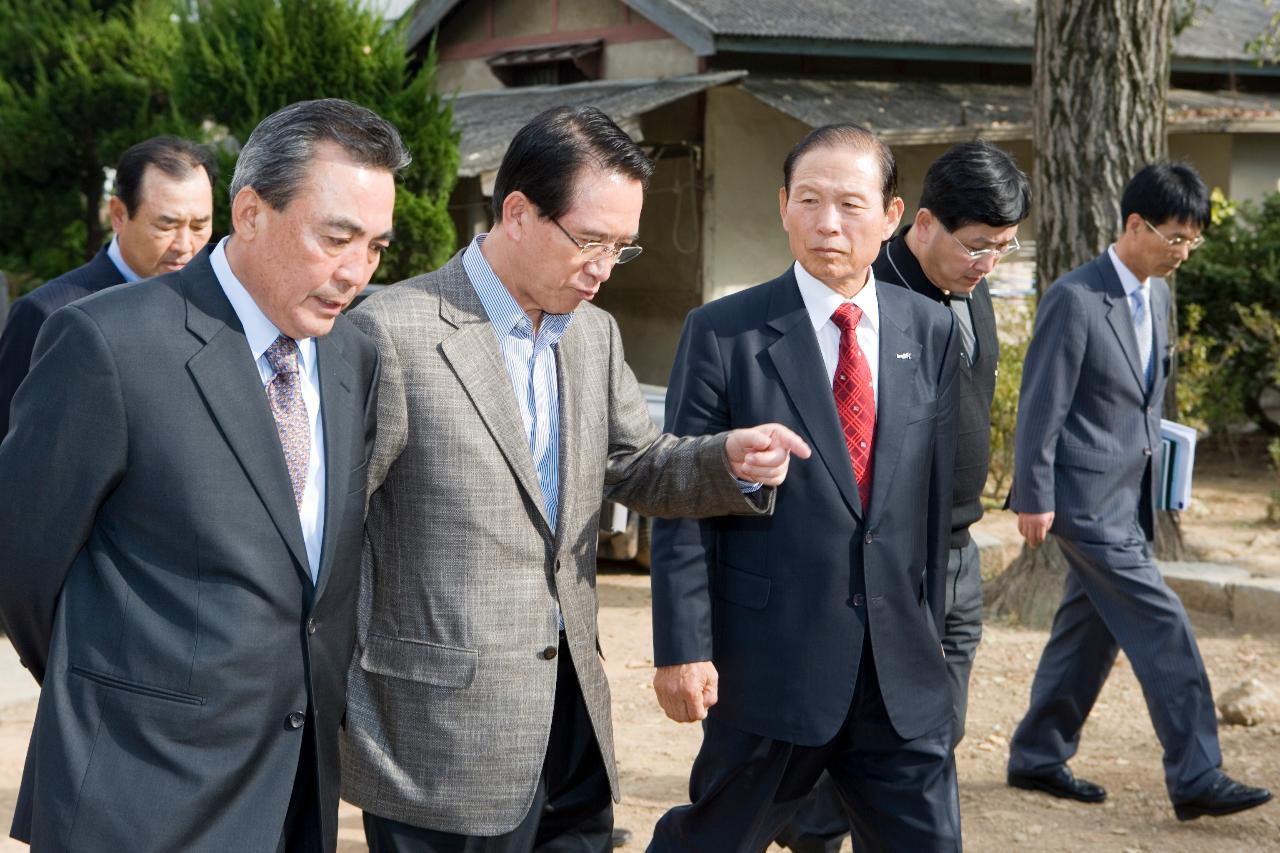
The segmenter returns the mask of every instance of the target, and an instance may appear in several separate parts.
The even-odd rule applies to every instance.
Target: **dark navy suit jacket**
[[[27,375],[37,335],[47,318],[56,310],[87,295],[124,282],[124,278],[109,257],[104,247],[86,264],[48,281],[34,291],[17,300],[11,307],[0,338],[0,440],[8,432],[11,402],[19,386]]]
[[[801,434],[815,453],[809,460],[793,460],[771,517],[657,521],[653,531],[652,570],[655,661],[658,666],[712,659],[719,672],[718,702],[709,712],[739,730],[804,746],[822,745],[836,735],[851,708],[865,636],[870,636],[879,684],[892,725],[902,738],[918,737],[951,719],[951,701],[940,642],[950,526],[959,343],[949,309],[895,285],[879,284],[879,387],[870,509],[863,509],[816,336],[791,269],[775,280],[694,309],[686,321],[668,393],[667,430],[679,434],[699,434],[776,421]]]

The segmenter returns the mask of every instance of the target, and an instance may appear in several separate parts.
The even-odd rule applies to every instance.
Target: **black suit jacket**
[[[4,437],[9,427],[11,403],[18,387],[27,375],[37,335],[47,318],[56,310],[87,295],[124,282],[124,278],[109,257],[105,246],[86,264],[49,281],[13,303],[0,336],[0,438]]]
[[[14,402],[12,430],[0,445],[0,492],[8,497],[0,514],[0,609],[10,638],[42,689],[12,832],[41,850],[275,851],[305,739],[295,724],[312,712],[325,846],[336,845],[339,725],[345,706],[345,674],[352,650],[367,457],[372,445],[376,356],[372,343],[341,317],[330,335],[316,340],[325,451],[324,543],[317,584],[313,585],[284,456],[255,362],[238,319],[203,254],[180,272],[94,295],[53,313],[40,336],[31,373]]]
[[[879,392],[870,514],[863,509],[815,334],[791,269],[775,280],[695,309],[686,321],[668,393],[667,429],[693,435],[776,420],[800,434],[815,452],[809,460],[793,460],[771,517],[662,521],[654,525],[652,558],[655,659],[657,666],[711,659],[719,670],[719,702],[710,711],[735,728],[810,747],[826,743],[838,732],[852,701],[864,637],[870,635],[879,683],[891,721],[901,737],[912,738],[946,722],[952,711],[940,641],[950,521],[958,337],[950,310],[901,288],[877,284],[880,315]]]

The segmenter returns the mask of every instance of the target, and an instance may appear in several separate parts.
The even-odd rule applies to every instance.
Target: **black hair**
[[[337,145],[353,160],[360,165],[396,174],[409,165],[411,157],[394,125],[366,107],[338,98],[298,101],[280,109],[263,119],[251,133],[238,158],[230,189],[232,203],[242,189],[249,186],[274,210],[284,210],[303,187],[318,145],[325,142]]]
[[[950,148],[930,166],[925,176],[919,207],[928,210],[948,232],[970,224],[979,224],[999,228],[1015,225],[1023,221],[1030,213],[1031,193],[1028,178],[1017,166],[1010,155],[986,141],[978,140],[958,144]]]
[[[897,193],[898,174],[895,158],[889,146],[864,127],[851,123],[841,123],[822,126],[811,131],[792,148],[783,163],[784,190],[789,194],[794,167],[803,155],[816,148],[846,146],[875,154],[878,158],[882,179],[882,194],[886,211]]]
[[[203,168],[212,188],[217,174],[217,167],[213,155],[207,148],[182,138],[171,136],[156,136],[130,146],[117,161],[114,183],[114,195],[121,199],[130,218],[134,216],[141,202],[142,184],[147,167],[152,166],[165,175],[178,180],[184,179],[198,168]]]
[[[565,214],[572,204],[576,180],[584,166],[610,173],[619,173],[646,186],[655,166],[635,142],[605,114],[595,107],[560,106],[542,112],[519,130],[508,147],[495,178],[492,201],[495,222],[502,221],[502,206],[507,196],[516,191],[523,192],[545,218],[557,218]]]
[[[1121,198],[1122,221],[1127,220],[1130,214],[1136,213],[1155,226],[1172,220],[1197,224],[1203,230],[1210,221],[1211,204],[1209,190],[1195,169],[1188,164],[1160,162],[1143,167],[1128,183]]]

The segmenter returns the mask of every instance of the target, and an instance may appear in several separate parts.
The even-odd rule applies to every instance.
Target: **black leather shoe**
[[[1252,808],[1272,800],[1272,793],[1264,788],[1246,786],[1223,774],[1210,788],[1198,797],[1190,801],[1174,805],[1175,815],[1179,821],[1193,820],[1203,816],[1224,816]]]
[[[1105,800],[1106,793],[1103,787],[1085,780],[1075,778],[1070,769],[1064,765],[1044,775],[1026,775],[1008,772],[1007,783],[1011,787],[1027,790],[1041,791],[1056,797],[1088,803],[1099,803]]]
[[[633,839],[633,833],[629,830],[624,828],[616,827],[612,830],[611,841],[611,847],[615,849],[626,846]]]

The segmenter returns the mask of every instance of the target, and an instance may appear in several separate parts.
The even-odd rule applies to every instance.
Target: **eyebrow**
[[[333,228],[354,234],[361,234],[366,232],[361,224],[355,221],[341,217],[336,217],[323,221],[326,227]],[[394,229],[389,229],[373,239],[389,242],[394,239]]]
[[[600,242],[612,239],[612,235],[608,235],[601,232],[591,231],[584,231],[579,234],[587,239],[586,242]],[[627,244],[634,243],[639,239],[638,232],[628,237],[618,239],[612,242]]]
[[[163,224],[177,224],[186,221],[186,218],[163,214],[157,217],[157,221]],[[199,223],[207,222],[211,220],[211,216],[205,216],[192,218],[191,221]]]

